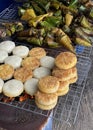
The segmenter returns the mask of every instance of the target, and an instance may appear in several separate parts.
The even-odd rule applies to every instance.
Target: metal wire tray
[[[18,11],[17,13],[18,7],[19,5],[20,7],[20,3],[13,2],[15,3],[12,4],[7,8],[3,10],[0,14],[0,21],[2,22],[6,20],[11,21],[15,20],[19,20]],[[91,52],[92,48],[93,47],[86,47],[78,45],[76,47],[76,52],[79,56],[80,55],[87,57],[90,57]]]
[[[78,112],[80,104],[81,99],[82,97],[83,91],[85,87],[86,81],[91,64],[90,58],[82,56],[77,56],[78,60],[77,66],[78,72],[78,81],[74,84],[70,85],[70,90],[68,94],[64,96],[60,97],[59,98],[57,105],[53,111],[53,116],[50,118],[52,118],[59,123],[61,123],[61,127],[64,122],[68,124],[71,124],[75,122],[76,120],[76,119]],[[44,116],[48,116],[50,112],[51,111],[44,111],[36,107],[34,100],[35,99],[29,99],[23,102],[20,102],[15,100],[8,103],[5,103],[1,101],[2,97],[3,99],[3,94],[0,94],[0,102],[2,104],[4,104],[10,106],[14,106],[12,107],[17,108],[27,111],[32,112],[36,114],[39,114]],[[47,50],[47,55],[53,56],[53,57],[57,56],[60,52],[61,51],[57,50],[45,48],[46,52]],[[22,44],[26,46],[27,46],[31,49],[33,46],[28,45],[30,44],[24,43]],[[16,45],[20,45],[23,43],[16,43]],[[56,130],[58,127],[58,125],[54,127],[57,127]]]

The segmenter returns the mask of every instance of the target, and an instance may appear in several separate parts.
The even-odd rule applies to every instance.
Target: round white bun
[[[34,96],[37,91],[38,87],[37,88],[38,80],[39,79],[33,78],[32,78],[28,80],[24,83],[24,89],[26,93],[32,96]]]
[[[3,85],[4,85],[4,81],[0,78],[0,93],[2,93]]]
[[[15,69],[20,67],[21,66],[22,58],[15,55],[11,55],[13,56],[8,56],[5,60],[5,64],[9,64],[10,65]]]
[[[1,50],[0,48],[0,63],[3,63],[6,58],[8,57],[8,53],[4,50]]]
[[[7,40],[0,43],[0,49],[7,51],[9,53],[13,52],[12,51],[15,47],[15,43],[12,41]]]
[[[14,79],[8,81],[4,84],[3,88],[3,92],[5,96],[10,97],[16,97],[20,95],[23,91],[24,90],[23,83],[21,81]]]
[[[21,46],[16,46],[13,50],[13,54],[18,56],[24,58],[28,55],[29,52],[29,48],[25,46],[19,45]]]
[[[41,78],[48,75],[51,75],[51,73],[50,69],[43,67],[38,67],[40,68],[36,68],[33,72],[33,77],[40,79]]]
[[[54,66],[55,59],[53,57],[49,56],[45,56],[40,59],[41,66],[46,67],[50,69],[52,69]]]

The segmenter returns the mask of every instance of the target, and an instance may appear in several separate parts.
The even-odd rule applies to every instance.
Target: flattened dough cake
[[[29,52],[29,48],[25,46],[19,45],[21,46],[16,46],[13,50],[13,54],[18,56],[22,58],[28,57],[27,56]]]
[[[21,81],[14,79],[8,81],[4,84],[3,88],[3,92],[5,96],[10,97],[16,97],[20,95],[23,91],[24,90],[23,83]]]
[[[61,81],[57,92],[58,96],[62,96],[67,94],[69,90],[69,81]]]
[[[40,66],[40,62],[37,58],[33,57],[26,57],[22,62],[22,66],[28,67],[32,69],[33,70]]]
[[[32,78],[32,70],[28,68],[24,67],[22,67],[17,69],[16,69],[14,73],[14,78],[23,82],[24,82],[29,79]]]
[[[3,63],[6,58],[8,57],[8,53],[5,51],[0,49],[0,63]]]
[[[8,56],[5,60],[5,64],[9,64],[9,65],[13,66],[14,69],[16,69],[20,67],[21,66],[22,58],[18,56],[14,55],[10,56]]]
[[[58,90],[59,86],[59,82],[57,78],[52,76],[46,76],[42,78],[41,78],[38,83],[38,87],[41,92],[48,93],[54,93]]]
[[[32,96],[34,96],[38,89],[38,79],[34,78],[32,78],[28,80],[24,83],[24,89],[26,93]]]
[[[61,52],[55,59],[55,65],[60,69],[69,69],[75,66],[77,62],[77,58],[76,55],[70,52]]]
[[[57,68],[54,68],[52,72],[52,75],[58,78],[59,81],[66,81],[71,79],[75,77],[76,75],[77,77],[77,69],[78,68],[75,67],[65,70]]]
[[[29,56],[34,57],[38,58],[36,59],[41,59],[42,57],[46,56],[46,52],[43,48],[37,47],[33,48],[29,51]]]
[[[46,76],[51,75],[51,73],[50,69],[49,69],[45,67],[38,67],[40,68],[36,68],[33,72],[33,77],[37,78],[38,79],[39,79]]]
[[[0,78],[0,93],[2,93],[3,85],[4,85],[4,81]]]
[[[56,93],[48,94],[43,93],[39,91],[35,94],[35,102],[38,107],[39,108],[43,110],[48,110],[52,109],[56,106],[58,98],[57,94]]]
[[[55,59],[53,57],[49,56],[45,56],[40,59],[41,66],[51,69],[54,67]]]
[[[12,51],[15,47],[15,43],[12,41],[7,40],[0,43],[0,49],[7,51],[9,53],[13,52]]]
[[[5,64],[1,65],[0,66],[0,78],[4,80],[8,80],[8,79],[12,78],[12,77],[14,73],[14,69],[11,65]]]

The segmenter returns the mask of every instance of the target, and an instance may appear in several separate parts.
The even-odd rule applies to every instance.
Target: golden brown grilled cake
[[[34,57],[38,58],[36,59],[41,59],[42,57],[46,56],[46,52],[43,48],[37,47],[33,48],[29,51],[29,56]]]
[[[28,67],[32,69],[33,70],[40,66],[40,62],[37,58],[33,57],[26,57],[22,62],[22,66]]]
[[[53,109],[56,105],[57,103],[58,97],[56,93],[50,94],[46,94],[39,91],[35,94],[35,102],[36,104],[40,109],[47,110]]]
[[[77,59],[76,55],[70,52],[64,52],[60,53],[55,59],[55,62],[56,66],[60,69],[67,69],[71,68],[75,66],[77,62]]]
[[[69,89],[69,81],[61,81],[57,92],[58,96],[62,96],[68,93]]]
[[[76,76],[74,77],[70,79],[69,80],[70,85],[71,84],[75,83],[78,79],[78,76]]]
[[[52,76],[46,76],[42,78],[41,78],[38,83],[39,90],[42,92],[47,93],[54,93],[58,90],[59,84],[59,82],[57,78]]]
[[[57,68],[58,67],[55,67],[52,72],[52,75],[58,78],[59,81],[66,81],[76,76],[77,74],[77,69],[78,68],[74,67],[70,69],[65,70]]]
[[[14,74],[14,78],[23,82],[24,82],[29,79],[32,78],[32,70],[27,67],[20,67],[22,68],[17,68],[19,69],[15,70]]]
[[[12,78],[12,77],[14,73],[14,69],[11,65],[5,64],[1,65],[0,66],[0,78],[4,80],[8,80],[8,79]]]

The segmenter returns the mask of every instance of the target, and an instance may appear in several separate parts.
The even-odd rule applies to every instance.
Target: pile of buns
[[[76,69],[77,58],[74,53],[68,52],[63,52],[61,53],[55,58],[51,56],[47,56],[47,53],[44,48],[38,47],[33,48],[29,50],[28,46],[18,45],[17,47],[13,41],[4,41],[0,43],[0,93],[3,93],[5,96],[10,97],[15,97],[19,96],[24,92],[28,94],[28,95],[35,96],[35,102],[36,104],[40,109],[47,110],[53,109],[56,105],[57,104],[58,96],[62,96],[68,93],[69,89],[69,84],[76,82],[78,76],[77,75],[77,67]]]

